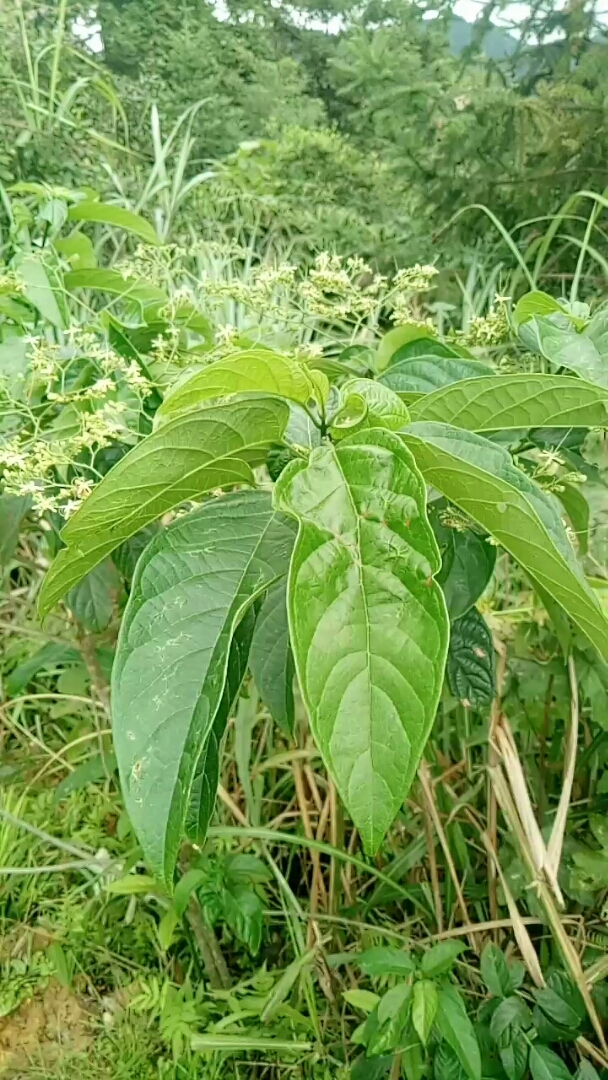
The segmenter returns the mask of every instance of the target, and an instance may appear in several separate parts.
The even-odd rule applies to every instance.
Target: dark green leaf
[[[138,532],[123,543],[112,553],[112,560],[122,576],[129,582],[132,580],[137,562],[141,555],[158,531],[158,525],[153,523]]]
[[[548,1047],[540,1044],[533,1044],[530,1049],[529,1062],[532,1080],[571,1080],[572,1074],[562,1059]]]
[[[468,514],[499,541],[543,589],[562,607],[604,657],[608,659],[608,624],[597,598],[586,582],[562,523],[559,504],[555,498],[544,491],[530,478],[514,466],[507,450],[477,435],[440,424],[413,424],[401,436],[415,454],[417,463],[428,482]]]
[[[529,1047],[528,1042],[525,1036],[521,1034],[514,1034],[511,1039],[508,1045],[499,1050],[500,1060],[509,1080],[522,1080],[526,1072],[528,1061],[528,1053]]]
[[[442,551],[442,565],[437,580],[443,591],[451,620],[456,620],[470,609],[485,590],[493,573],[497,551],[496,546],[469,529],[461,530],[448,528],[434,523],[433,526]]]
[[[451,692],[467,707],[480,707],[489,703],[494,696],[495,690],[494,665],[494,652],[491,634],[483,617],[476,608],[472,608],[465,614],[453,622],[451,632],[447,663],[447,676]]]
[[[493,1014],[490,1026],[492,1037],[499,1046],[506,1046],[518,1031],[529,1028],[532,1024],[532,1013],[522,998],[514,995],[502,1000]]]
[[[393,1055],[372,1058],[371,1060],[364,1056],[357,1058],[350,1071],[350,1080],[381,1080],[389,1075],[394,1059]]]
[[[229,649],[236,627],[257,595],[286,570],[293,543],[293,525],[271,508],[269,497],[263,492],[243,492],[205,503],[199,510],[176,520],[152,541],[138,564],[119,639],[112,684],[114,740],[127,809],[145,855],[155,872],[170,887],[177,853],[188,815],[189,829],[195,827],[191,801],[204,748],[222,700],[227,674]],[[200,797],[196,821],[210,813]]]
[[[436,1025],[442,1037],[454,1050],[469,1080],[481,1080],[481,1063],[480,1052],[473,1026],[466,1012],[466,1008],[460,995],[453,985],[443,985],[439,991],[439,1002],[436,1020]]]
[[[288,734],[292,732],[294,719],[294,698],[293,689],[294,667],[289,637],[286,585],[285,578],[270,588],[262,604],[256,623],[249,659],[250,668],[256,685],[262,699],[268,707],[273,718]]]
[[[230,647],[224,690],[212,725],[195,766],[184,827],[187,838],[199,845],[203,844],[215,807],[221,768],[221,753],[226,726],[246,673],[250,647],[255,624],[255,611],[249,608],[236,628]]]
[[[376,852],[412,781],[435,714],[447,646],[447,614],[443,597],[432,576],[439,568],[439,552],[426,515],[426,491],[412,457],[395,433],[379,429],[353,434],[335,446],[325,445],[312,452],[308,461],[292,462],[275,486],[276,504],[299,519],[299,530],[289,577],[289,621],[296,668],[316,742],[369,852]]]
[[[90,632],[99,633],[106,629],[111,620],[113,612],[113,591],[118,587],[118,578],[114,567],[110,560],[105,560],[92,570],[66,594],[66,605],[80,624]]]
[[[6,567],[13,555],[18,541],[22,521],[30,506],[30,500],[28,496],[0,495],[0,569]]]
[[[220,404],[178,418],[147,437],[115,465],[64,527],[61,535],[68,547],[59,552],[45,578],[39,600],[40,613],[43,617],[69,589],[120,544],[177,505],[220,487],[254,483],[251,465],[263,461],[268,447],[280,440],[288,418],[288,404],[275,399],[260,397]]]
[[[509,968],[503,951],[490,941],[485,947],[482,953],[480,964],[482,977],[489,992],[496,997],[507,997],[511,991],[511,982]]]
[[[451,970],[458,956],[466,949],[466,945],[459,941],[448,939],[433,946],[424,953],[420,967],[423,975],[435,977]]]
[[[480,362],[456,357],[438,358],[434,356],[425,357],[407,358],[391,365],[377,380],[399,394],[408,394],[412,393],[429,394],[438,389],[461,381],[494,376],[493,370]]]
[[[434,1080],[466,1080],[467,1074],[463,1067],[457,1054],[447,1042],[441,1042],[437,1048],[434,1060],[433,1069],[433,1074]]]
[[[4,680],[4,688],[8,697],[14,697],[21,693],[30,682],[39,672],[54,668],[59,664],[73,663],[81,660],[81,654],[80,650],[69,645],[53,642],[49,642],[31,656],[16,667]]]

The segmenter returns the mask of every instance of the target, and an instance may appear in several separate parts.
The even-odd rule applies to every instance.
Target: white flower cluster
[[[0,398],[5,414],[21,418],[21,429],[0,443],[0,467],[3,490],[10,494],[30,497],[35,512],[57,511],[68,517],[92,490],[96,474],[92,466],[94,454],[116,441],[133,440],[136,434],[129,429],[129,419],[138,413],[122,399],[125,391],[141,400],[152,392],[152,386],[135,361],[125,359],[112,349],[104,338],[77,326],[67,331],[62,344],[31,335],[24,340],[28,347],[27,367],[22,382],[24,395],[15,401],[0,384]],[[92,474],[68,479],[68,468],[76,464],[80,471]]]

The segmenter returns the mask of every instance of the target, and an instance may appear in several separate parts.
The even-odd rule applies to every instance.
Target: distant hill
[[[498,27],[494,27],[487,31],[482,40],[482,48],[488,59],[499,61],[507,59],[514,54],[518,47],[517,39],[506,31]],[[475,32],[475,24],[471,23],[460,17],[455,16],[452,21],[449,32],[449,42],[451,51],[457,56],[472,44]]]

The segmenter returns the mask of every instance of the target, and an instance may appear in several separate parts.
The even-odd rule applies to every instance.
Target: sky
[[[92,52],[99,53],[103,49],[99,23],[96,22],[94,9],[92,9],[89,19],[78,18],[73,25],[74,32],[85,41]],[[499,26],[507,26],[513,33],[513,27],[526,19],[530,11],[530,5],[522,2],[515,2],[505,6],[501,12],[493,15],[492,21]],[[456,0],[454,7],[454,13],[469,22],[474,23],[488,0]],[[606,0],[602,10],[598,11],[598,15],[608,16],[608,0]],[[216,0],[217,7],[221,10],[222,0]],[[330,33],[333,27],[329,26]]]

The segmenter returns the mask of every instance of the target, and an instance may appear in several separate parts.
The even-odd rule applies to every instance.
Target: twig
[[[574,780],[578,742],[579,718],[579,704],[578,685],[574,658],[571,654],[568,660],[568,667],[571,695],[571,709],[570,722],[566,738],[566,748],[563,785],[556,816],[547,847],[547,866],[553,877],[557,879],[563,847],[568,812]]]

